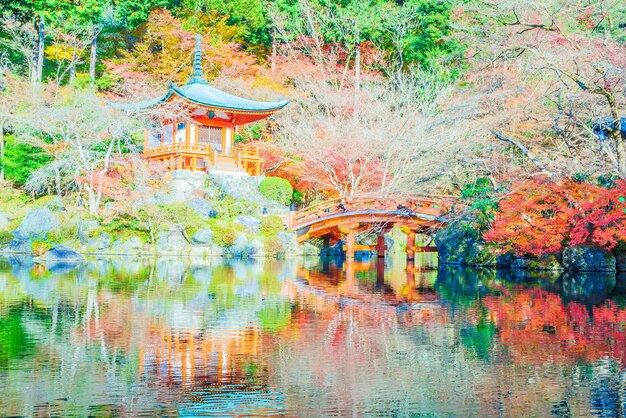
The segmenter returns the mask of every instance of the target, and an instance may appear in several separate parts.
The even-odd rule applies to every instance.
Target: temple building
[[[290,100],[263,102],[245,99],[225,92],[210,86],[204,78],[202,72],[202,59],[201,36],[197,34],[192,77],[188,83],[180,87],[172,83],[164,95],[149,101],[147,105],[152,106],[174,101],[178,102],[189,111],[189,116],[183,120],[164,120],[160,129],[146,131],[144,137],[144,156],[150,161],[163,162],[169,170],[187,170],[208,172],[241,172],[256,176],[260,175],[262,162],[258,148],[252,145],[235,145],[234,140],[237,127],[269,117],[287,105]]]

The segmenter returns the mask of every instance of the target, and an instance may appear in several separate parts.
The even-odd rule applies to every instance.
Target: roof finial
[[[196,43],[194,55],[193,78],[192,76],[191,82],[205,82],[202,73],[202,48],[201,44],[202,40],[202,36],[198,33],[196,36]]]

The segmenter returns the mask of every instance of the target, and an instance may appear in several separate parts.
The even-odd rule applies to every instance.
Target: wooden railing
[[[260,156],[260,151],[258,147],[251,145],[240,145],[232,148],[232,154],[235,159],[237,166],[238,167],[252,175],[256,176],[260,175],[260,167],[262,160]]]
[[[202,155],[204,158],[208,158],[211,162],[215,160],[215,150],[208,144],[188,144],[185,142],[176,142],[178,143],[166,144],[151,148],[145,149],[144,154],[149,157],[162,156],[178,153],[186,153]]]
[[[428,215],[439,216],[448,211],[451,201],[447,198],[443,199],[423,198],[399,199],[378,199],[366,197],[354,197],[352,198],[338,198],[324,201],[295,212],[290,217],[290,228],[295,228],[306,223],[334,215],[353,212],[370,211],[385,212],[383,211],[394,212],[419,213]]]
[[[253,175],[260,175],[260,170],[262,161],[259,148],[251,145],[245,145],[233,147],[230,155],[221,154],[217,154],[211,145],[207,144],[189,144],[185,142],[175,142],[177,143],[165,144],[150,148],[144,149],[144,155],[149,158],[160,159],[167,159],[182,155],[186,157],[191,157],[196,156],[206,159],[209,166],[215,166],[218,158],[223,159],[232,159],[237,169],[240,169]]]

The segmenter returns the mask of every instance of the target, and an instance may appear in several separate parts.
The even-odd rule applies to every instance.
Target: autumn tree
[[[625,110],[626,48],[620,27],[626,19],[620,1],[565,2],[556,0],[522,1],[504,0],[492,3],[476,4],[474,12],[477,19],[485,19],[483,26],[491,29],[475,32],[477,36],[472,39],[476,55],[483,66],[485,81],[492,83],[492,96],[507,108],[508,117],[492,125],[495,137],[515,148],[542,171],[558,175],[566,174],[571,175],[581,169],[593,170],[598,175],[608,171],[626,178],[626,140],[622,134],[621,121]]]
[[[65,190],[77,189],[87,194],[87,205],[91,213],[96,214],[101,205],[103,190],[103,181],[112,164],[125,164],[124,153],[133,149],[134,145],[131,136],[139,127],[134,119],[123,112],[112,107],[91,92],[63,88],[57,92],[57,89],[27,92],[32,98],[21,106],[15,131],[19,140],[49,151],[55,157],[50,163],[33,173],[25,186],[30,192],[39,193],[45,191],[52,180],[59,195]]]
[[[565,179],[557,183],[544,180],[538,180],[526,182],[499,202],[499,208],[489,229],[484,235],[485,240],[498,245],[502,252],[512,251],[519,255],[538,255],[561,251],[566,245],[593,244],[610,250],[620,241],[626,241],[626,184],[622,179],[607,187],[596,184]]]

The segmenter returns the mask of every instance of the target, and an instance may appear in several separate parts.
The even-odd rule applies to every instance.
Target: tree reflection
[[[431,270],[431,264],[373,260],[255,261],[204,259],[114,259],[91,260],[68,270],[48,269],[26,260],[12,259],[0,264],[0,383],[6,396],[0,407],[1,415],[257,414],[282,413],[305,416],[340,415],[348,411],[358,415],[404,415],[425,410],[437,415],[536,415],[620,411],[623,364],[626,360],[625,309],[606,295],[619,287],[582,275],[570,280],[539,276],[520,278],[490,271],[447,267]]]

